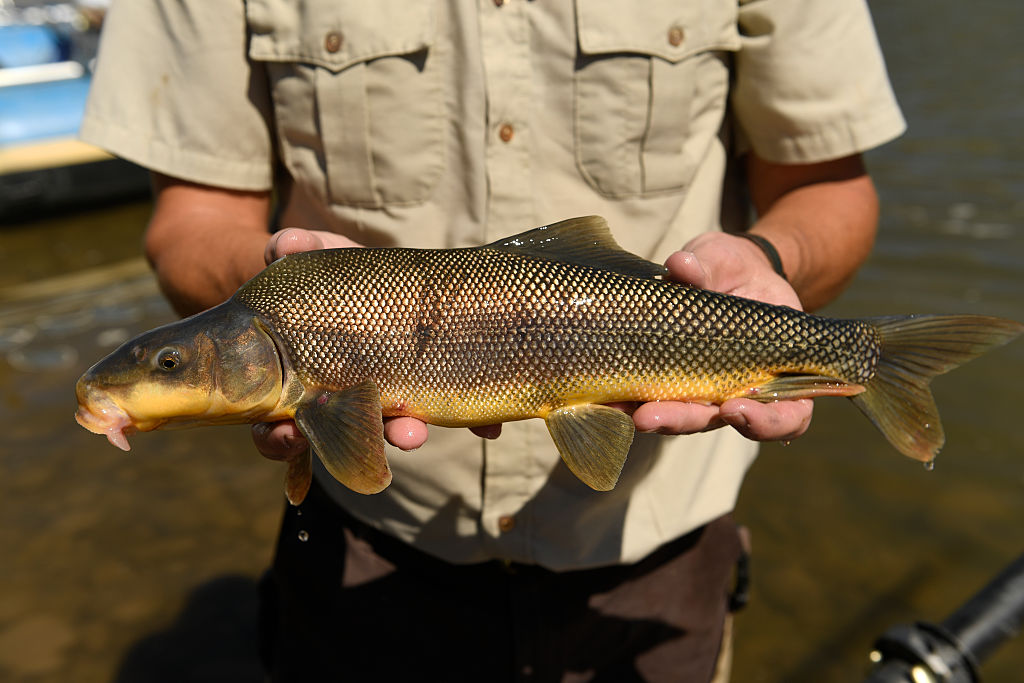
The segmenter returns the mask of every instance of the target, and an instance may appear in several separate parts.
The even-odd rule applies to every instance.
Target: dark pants
[[[735,524],[729,515],[664,546],[637,564],[558,573],[534,566],[494,562],[472,565],[453,565],[437,559],[360,523],[335,505],[315,483],[305,503],[286,512],[273,566],[262,583],[261,629],[263,657],[272,680],[284,683],[326,681],[469,681],[478,682],[531,681],[711,681],[721,643],[730,573],[741,551]]]

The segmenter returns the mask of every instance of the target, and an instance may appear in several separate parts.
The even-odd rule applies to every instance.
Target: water
[[[933,386],[947,432],[947,443],[933,472],[894,453],[853,407],[836,400],[818,401],[810,431],[787,448],[766,444],[741,493],[738,517],[752,528],[754,556],[752,604],[738,619],[735,680],[772,682],[853,681],[866,670],[872,641],[891,625],[919,620],[940,621],[1024,550],[1024,433],[1018,427],[1024,344],[1019,341],[936,381]],[[964,3],[871,2],[892,79],[911,128],[901,139],[867,156],[882,198],[881,232],[875,253],[845,295],[825,313],[846,316],[915,312],[977,312],[1024,320],[1024,139],[1019,132],[1024,110],[1024,53],[1013,36],[1024,21],[1024,5],[1011,0]],[[981,669],[984,681],[1017,681],[1024,666],[1024,640],[1019,638],[1000,649]]]
[[[253,455],[245,428],[219,428],[135,436],[136,453],[124,454],[74,424],[73,382],[85,367],[126,337],[172,318],[139,257],[145,203],[5,228],[0,233],[0,515],[0,680],[67,681],[259,680],[254,641],[256,579],[270,559],[282,505],[283,467]],[[846,400],[819,400],[810,432],[788,445],[767,444],[743,488],[737,515],[752,531],[754,553],[752,603],[737,619],[736,682],[854,681],[865,672],[874,639],[894,623],[942,619],[1024,549],[1024,432],[1018,427],[1024,342],[1017,342],[935,382],[948,440],[934,472],[895,453]],[[916,312],[978,312],[1024,320],[1024,136],[1024,53],[1015,46],[1024,8],[1017,0],[965,3],[872,2],[893,80],[912,127],[906,136],[867,158],[882,195],[882,229],[876,251],[848,292],[825,312],[839,316]],[[981,670],[987,681],[1016,681],[1024,667],[1024,641],[1003,647]]]
[[[0,234],[0,451],[0,549],[0,681],[194,680],[203,671],[207,680],[260,680],[254,639],[256,594],[254,581],[269,561],[283,500],[283,468],[253,456],[245,428],[209,429],[164,439],[140,435],[133,440],[140,455],[122,453],[74,424],[74,381],[88,365],[133,334],[173,319],[140,255],[141,232],[150,206],[139,204],[4,229]],[[182,665],[181,651],[193,655]]]

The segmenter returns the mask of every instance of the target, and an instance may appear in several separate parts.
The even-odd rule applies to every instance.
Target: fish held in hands
[[[704,290],[663,278],[666,269],[619,248],[602,218],[590,216],[539,228],[480,247],[439,250],[397,248],[335,249],[293,254],[274,262],[218,307],[133,338],[88,370],[78,382],[78,423],[126,450],[132,432],[199,425],[272,421],[293,418],[330,473],[350,489],[369,494],[385,489],[392,480],[384,449],[382,417],[406,415],[445,427],[469,427],[532,418],[544,419],[563,461],[578,478],[597,491],[614,488],[635,433],[631,417],[605,403],[668,400],[718,404],[738,396],[765,402],[820,396],[849,396],[900,453],[930,463],[945,441],[929,380],[1020,334],[1024,326],[1010,320],[975,315],[919,315],[847,320],[819,317],[789,308]],[[296,504],[309,487],[311,463],[308,452],[290,461],[285,491]]]

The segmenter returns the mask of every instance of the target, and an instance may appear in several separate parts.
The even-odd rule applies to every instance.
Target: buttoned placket
[[[533,227],[534,211],[530,175],[530,131],[528,119],[529,101],[532,85],[528,6],[524,0],[479,0],[481,45],[486,83],[487,118],[486,163],[488,178],[488,213],[486,237],[488,241]]]
[[[481,46],[486,84],[487,117],[485,150],[488,190],[486,241],[490,241],[533,227],[536,219],[530,174],[530,149],[531,133],[528,117],[532,84],[528,5],[524,0],[478,0]],[[537,487],[538,474],[532,471],[531,442],[526,430],[508,425],[501,438],[486,443],[483,482],[482,525],[485,536],[491,539],[493,554],[510,560],[530,561],[529,520],[524,518],[522,508]]]

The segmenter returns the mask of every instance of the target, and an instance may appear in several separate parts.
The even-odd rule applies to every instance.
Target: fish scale
[[[473,426],[542,417],[564,462],[585,484],[602,491],[614,487],[634,436],[631,418],[604,403],[667,400],[720,404],[735,396],[767,401],[823,396],[849,396],[900,452],[930,462],[945,440],[928,384],[933,377],[1019,334],[1024,327],[1015,322],[982,316],[916,316],[839,320],[696,288],[666,279],[666,269],[620,249],[600,217],[583,217],[536,229],[480,247],[440,250],[351,248],[294,254],[277,261],[240,288],[227,302],[196,316],[141,335],[96,364],[78,381],[79,422],[126,448],[125,434],[175,425],[294,419],[330,473],[353,490],[371,494],[389,485],[391,475],[384,452],[382,417],[408,415],[442,426]],[[285,490],[295,503],[309,487],[310,455],[291,460]]]
[[[345,249],[301,255],[251,281],[235,298],[266,318],[283,339],[291,360],[307,380],[332,391],[371,379],[380,389],[385,414],[425,417],[437,424],[452,426],[546,416],[550,409],[586,399],[591,402],[677,400],[719,403],[778,373],[820,374],[854,384],[870,379],[879,345],[868,324],[811,317],[789,308],[751,302],[663,280],[612,273],[594,267],[486,250]]]

